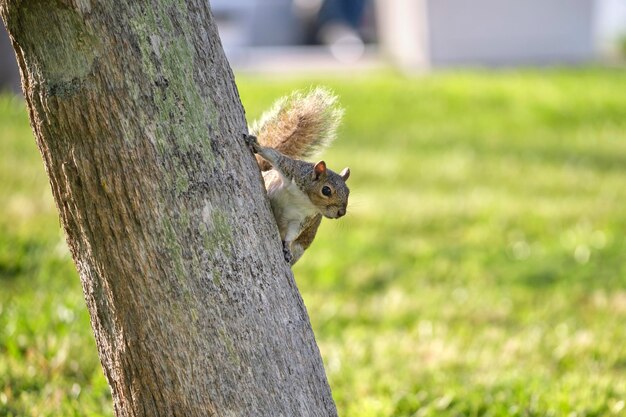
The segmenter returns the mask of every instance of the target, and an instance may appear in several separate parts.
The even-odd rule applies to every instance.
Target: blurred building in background
[[[349,70],[393,64],[407,70],[425,70],[442,67],[576,64],[623,54],[626,47],[626,0],[210,0],[211,7],[217,20],[226,54],[236,70],[264,71],[269,72]],[[3,27],[0,34],[0,89],[19,89],[15,60]]]
[[[433,68],[467,66],[501,66],[567,64],[576,64],[617,55],[620,43],[626,41],[626,0],[235,0],[212,0],[213,9],[220,25],[224,45],[233,65],[237,68],[278,71],[288,71],[294,67],[310,68],[352,68],[356,65],[388,61],[405,69],[423,70]]]
[[[378,0],[378,14],[380,41],[383,48],[393,59],[395,63],[410,69],[468,66],[501,66],[567,64],[577,64],[605,57],[615,52],[617,44],[626,37],[626,1],[622,0]]]
[[[2,23],[0,23],[0,92],[5,91],[10,91],[18,94],[21,90],[20,85],[20,78],[15,55],[8,36]]]

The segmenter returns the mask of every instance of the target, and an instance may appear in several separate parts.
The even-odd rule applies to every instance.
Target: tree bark
[[[49,179],[71,253],[78,269],[104,372],[112,390],[116,416],[335,416],[336,412],[309,320],[288,265],[283,261],[281,245],[255,160],[241,139],[247,125],[232,73],[226,59],[206,0],[155,0],[120,2],[113,0],[0,0],[0,13],[8,29],[19,65],[31,122]]]

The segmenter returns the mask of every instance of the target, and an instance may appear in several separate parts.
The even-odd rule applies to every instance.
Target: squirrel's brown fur
[[[315,164],[297,159],[293,159],[272,148],[260,146],[255,136],[243,134],[247,144],[256,154],[260,155],[273,167],[263,173],[264,182],[283,245],[283,251],[287,262],[294,264],[308,247],[312,243],[323,216],[329,218],[338,219],[346,214],[349,195],[349,189],[345,183],[351,174],[348,167],[338,174],[327,168],[323,160]]]
[[[312,157],[316,151],[321,150],[334,140],[343,111],[337,104],[337,97],[325,88],[319,87],[306,93],[296,92],[277,101],[272,108],[250,127],[251,135],[244,134],[245,141],[256,154],[259,166],[262,171],[265,185],[283,245],[285,259],[293,265],[313,241],[323,216],[329,218],[339,218],[346,214],[349,192],[346,182],[350,174],[348,167],[338,174],[327,168],[323,160],[315,164],[303,161]]]
[[[256,137],[260,146],[272,148],[291,158],[298,159],[308,159],[314,156],[316,152],[326,147],[334,140],[337,128],[344,112],[337,103],[337,98],[329,89],[318,87],[305,94],[301,91],[297,91],[288,96],[281,98],[250,127],[250,133]],[[257,160],[262,171],[270,170],[272,165],[257,155]]]

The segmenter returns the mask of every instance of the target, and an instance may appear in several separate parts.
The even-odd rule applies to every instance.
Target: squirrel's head
[[[350,168],[345,168],[342,172],[338,174],[327,168],[323,160],[314,165],[312,174],[313,182],[313,186],[308,189],[307,193],[311,201],[316,207],[320,208],[321,213],[328,218],[339,218],[346,214],[349,192],[346,182],[350,175]]]

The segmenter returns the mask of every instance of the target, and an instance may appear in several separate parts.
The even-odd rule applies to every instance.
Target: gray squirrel
[[[336,104],[337,98],[325,88],[318,88],[306,94],[296,92],[277,101],[271,110],[266,113],[250,129],[251,135],[244,135],[245,142],[257,155],[257,160],[263,175],[265,185],[283,245],[285,260],[292,265],[299,259],[312,242],[323,217],[336,219],[346,215],[349,193],[346,182],[350,175],[350,168],[345,168],[339,174],[327,168],[324,161],[313,163],[301,160],[326,147],[334,139],[339,122],[343,112]]]

